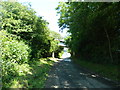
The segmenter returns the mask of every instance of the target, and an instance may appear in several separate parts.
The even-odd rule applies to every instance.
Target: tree
[[[51,43],[50,42],[51,47],[50,48],[50,52],[52,52],[52,56],[53,58],[57,56],[58,58],[58,56],[61,51],[59,50],[60,48],[58,44],[60,43],[60,41],[63,37],[58,33],[54,31],[50,31]],[[63,50],[62,48],[61,50]],[[56,54],[55,55],[55,53],[56,53]]]
[[[118,38],[119,38],[120,33],[119,32],[119,27],[118,23],[120,23],[119,16],[119,14],[118,14],[120,11],[118,7],[119,7],[119,3],[92,3],[84,2],[86,3],[76,2],[66,2],[62,3],[59,3],[58,7],[56,8],[58,12],[58,14],[60,14],[59,22],[59,27],[62,29],[66,28],[70,29],[68,31],[70,34],[71,32],[70,39],[67,39],[67,43],[70,48],[72,52],[74,52],[76,57],[81,57],[85,59],[83,60],[88,60],[90,61],[102,63],[106,63],[108,62],[113,64],[117,64],[118,60],[115,54],[116,50],[120,49],[119,48],[119,44],[117,42],[119,42]],[[116,45],[115,42],[117,43]]]

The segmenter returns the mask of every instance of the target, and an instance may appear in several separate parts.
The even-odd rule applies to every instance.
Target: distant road
[[[71,60],[66,58],[67,59],[64,59],[60,61],[55,64],[50,72],[47,80],[45,86],[45,88],[85,88],[85,90],[87,90],[87,88],[104,88],[102,89],[107,88],[113,88],[112,85],[114,84],[110,83],[106,83],[108,82],[105,80],[97,79],[99,78],[95,75],[88,72],[83,69],[81,69],[75,65],[73,64],[75,63],[71,62]]]

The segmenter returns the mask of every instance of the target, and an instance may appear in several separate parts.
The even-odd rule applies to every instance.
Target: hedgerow
[[[12,35],[7,33],[8,32],[2,31],[0,31],[0,49],[1,53],[2,65],[2,76],[3,82],[6,81],[6,82],[10,80],[11,79],[11,75],[12,77],[17,75],[19,73],[17,73],[18,71],[16,67],[17,66],[23,64],[28,63],[30,56],[30,54],[31,50],[29,46],[25,44],[26,43],[21,40],[19,41],[16,39],[12,37],[16,37]]]

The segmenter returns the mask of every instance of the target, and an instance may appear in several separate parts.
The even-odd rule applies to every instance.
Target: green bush
[[[1,46],[2,57],[3,61],[9,61],[20,64],[27,62],[28,62],[29,55],[30,53],[30,49],[28,45],[26,45],[23,41],[19,41],[12,38],[12,35],[8,34],[4,31],[0,31]]]
[[[17,75],[17,71],[16,66],[22,64],[27,63],[29,59],[31,50],[28,45],[25,44],[22,40],[18,41],[18,40],[14,38],[16,37],[12,35],[7,33],[8,32],[2,31],[0,31],[0,48],[1,56],[2,68],[2,72],[3,80],[7,81],[10,80],[11,76],[13,77]]]

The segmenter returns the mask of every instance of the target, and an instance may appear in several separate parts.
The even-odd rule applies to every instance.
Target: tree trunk
[[[52,52],[52,58],[54,58],[54,52]]]
[[[111,60],[111,62],[113,62],[113,58],[111,49],[111,45],[110,38],[106,29],[104,28],[108,41],[109,53]]]

